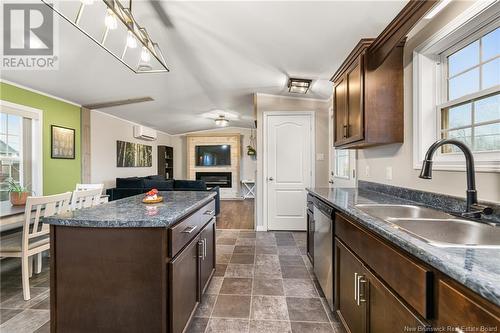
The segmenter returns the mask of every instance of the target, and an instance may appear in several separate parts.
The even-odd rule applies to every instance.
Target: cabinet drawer
[[[213,200],[168,230],[169,241],[168,252],[168,257],[173,257],[192,239],[200,232],[202,228],[215,214],[215,202]]]
[[[457,327],[461,329],[465,332],[467,328],[476,327],[488,327],[493,328],[490,332],[496,332],[500,327],[500,308],[494,305],[490,306],[483,306],[481,300],[475,299],[472,295],[468,296],[466,291],[460,291],[461,287],[455,286],[447,281],[439,280],[438,285],[438,312],[437,327]]]
[[[379,276],[403,299],[421,315],[425,318],[430,318],[432,314],[432,272],[423,266],[414,261],[354,224],[341,215],[336,213],[335,220],[335,235],[339,238]]]

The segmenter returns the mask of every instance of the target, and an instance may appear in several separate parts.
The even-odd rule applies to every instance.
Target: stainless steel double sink
[[[393,227],[401,230],[434,246],[441,247],[495,248],[500,250],[500,227],[474,221],[458,218],[443,212],[429,208],[412,205],[370,204],[358,204],[356,207],[367,214],[382,219],[388,223]]]

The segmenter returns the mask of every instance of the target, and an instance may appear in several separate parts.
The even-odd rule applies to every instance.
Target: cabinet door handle
[[[204,259],[206,258],[207,252],[207,241],[205,237],[203,244],[205,246],[203,247],[204,251],[203,254],[204,252]]]
[[[215,212],[215,210],[208,210],[204,212],[204,215],[213,215]]]
[[[200,240],[198,243],[198,253],[199,251],[198,257],[199,259],[203,259],[203,240]],[[201,252],[200,249],[200,245],[201,247]]]
[[[360,303],[367,301],[366,300],[364,297],[364,291],[363,294],[363,298],[361,298],[361,284],[363,284],[367,282],[363,275],[358,275],[357,278],[357,304],[359,307]]]
[[[183,233],[187,233],[189,234],[193,232],[197,227],[198,226],[189,226],[185,228],[182,232]]]
[[[354,276],[354,300],[357,301],[357,294],[358,290],[357,289],[358,285],[357,276],[358,278],[358,273],[355,273]]]
[[[346,138],[347,138],[347,125],[343,125],[343,137]]]

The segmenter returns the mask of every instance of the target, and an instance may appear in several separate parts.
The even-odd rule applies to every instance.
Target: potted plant
[[[256,154],[256,150],[250,145],[248,145],[247,148],[247,155],[251,156],[255,156]]]
[[[17,183],[12,179],[11,179],[7,181],[8,185],[8,192],[9,190],[11,204],[15,206],[21,206],[26,204],[27,197],[28,197],[31,192],[27,189],[29,188],[24,187]]]

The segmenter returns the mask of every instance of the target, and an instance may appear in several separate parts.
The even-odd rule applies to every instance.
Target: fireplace
[[[218,186],[222,188],[232,188],[232,172],[196,172],[196,180],[201,180],[205,181],[205,182],[208,187],[213,187]]]

